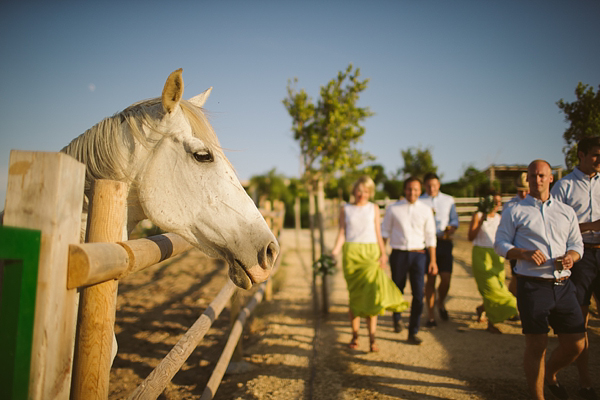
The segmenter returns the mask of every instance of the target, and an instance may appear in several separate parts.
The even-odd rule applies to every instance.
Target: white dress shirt
[[[422,250],[428,247],[435,247],[437,243],[434,216],[431,208],[419,200],[411,204],[407,200],[403,199],[389,206],[386,211],[382,224],[382,237],[386,239],[389,238],[391,248],[399,250]]]
[[[579,223],[592,222],[600,219],[600,175],[598,174],[591,178],[576,167],[573,171],[560,180],[552,187],[551,194],[560,201],[570,206],[575,210]],[[585,243],[600,243],[600,231],[588,231],[581,234]]]
[[[459,221],[454,199],[452,196],[439,192],[438,195],[434,197],[429,196],[427,193],[422,194],[419,199],[433,209],[437,235],[441,237],[448,226],[452,226],[459,227]]]
[[[494,248],[498,255],[505,257],[512,248],[522,248],[528,250],[540,250],[545,256],[547,261],[539,266],[530,261],[518,259],[515,269],[515,274],[552,279],[554,278],[554,260],[564,255],[570,250],[576,251],[579,255],[583,256],[583,243],[576,214],[572,208],[552,197],[544,203],[529,195],[524,200],[513,206],[508,208],[503,212],[500,224],[496,233]]]

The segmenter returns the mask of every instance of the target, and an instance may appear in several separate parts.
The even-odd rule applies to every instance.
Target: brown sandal
[[[483,322],[484,322],[487,320],[486,316],[484,316],[485,311],[483,306],[481,305],[476,308],[477,320],[478,323]]]
[[[371,338],[370,341],[370,352],[379,352],[380,349],[376,343],[374,338]]]
[[[348,345],[349,348],[354,350],[358,348],[358,335],[354,333],[351,341]]]

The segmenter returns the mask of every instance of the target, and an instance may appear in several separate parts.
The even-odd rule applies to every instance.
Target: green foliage
[[[495,205],[494,201],[494,197],[492,195],[488,195],[480,198],[477,207],[477,211],[481,212],[485,216],[490,213],[493,209]]]
[[[251,177],[249,191],[250,196],[257,200],[263,198],[271,201],[276,200],[280,200],[285,203],[286,211],[284,226],[293,226],[294,222],[294,216],[293,214],[295,198],[306,196],[303,186],[299,180],[295,178],[287,178],[281,174],[277,174],[275,167],[265,175],[256,175]]]
[[[299,143],[305,171],[305,179],[310,180],[316,177],[322,177],[328,180],[338,171],[354,170],[363,163],[375,159],[371,154],[358,150],[355,146],[366,131],[360,123],[373,114],[368,107],[358,107],[357,103],[361,92],[367,88],[368,79],[359,80],[360,71],[357,67],[354,71],[351,63],[344,71],[340,71],[337,76],[320,89],[320,97],[315,105],[303,89],[298,90],[293,87],[297,83],[297,79],[288,82],[287,90],[288,96],[282,101],[293,121],[292,128],[295,140]]]
[[[313,275],[334,275],[336,271],[336,263],[335,259],[331,256],[324,253],[313,265]]]
[[[500,190],[499,181],[491,182],[485,172],[479,170],[470,164],[465,170],[458,181],[442,185],[441,190],[446,193],[456,197],[468,197],[487,196],[491,191],[493,189],[499,192]]]
[[[406,150],[401,150],[401,155],[404,162],[404,166],[401,170],[405,177],[414,176],[422,180],[425,174],[430,172],[437,173],[437,167],[434,163],[430,147],[422,148],[420,146],[417,148],[409,148]]]
[[[577,100],[571,103],[565,102],[562,98],[556,103],[565,115],[565,121],[571,124],[564,132],[563,137],[566,142],[566,146],[562,149],[565,156],[565,162],[568,170],[572,170],[578,163],[576,148],[577,142],[586,137],[600,136],[600,84],[596,93],[594,93],[594,87],[579,82],[575,90]]]
[[[386,180],[384,167],[380,165],[371,165],[363,168],[348,172],[344,174],[338,173],[339,177],[330,180],[325,187],[325,194],[327,198],[332,198],[337,197],[348,201],[350,197],[353,185],[360,176],[367,175],[371,177],[375,183],[376,187]]]

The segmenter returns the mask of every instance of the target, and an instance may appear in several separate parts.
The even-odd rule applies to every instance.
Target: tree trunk
[[[319,232],[320,246],[320,255],[322,256],[326,253],[325,240],[324,213],[325,207],[324,184],[323,180],[320,177],[317,182],[317,205],[318,207],[317,216]],[[325,272],[322,276],[322,295],[323,299],[322,306],[322,310],[324,314],[328,314],[329,303],[328,298],[328,277]]]

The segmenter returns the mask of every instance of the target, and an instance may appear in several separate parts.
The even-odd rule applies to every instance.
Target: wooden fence
[[[180,237],[169,233],[148,238],[119,242],[122,236],[126,202],[126,185],[112,181],[97,181],[91,198],[88,231],[89,243],[79,244],[85,167],[66,154],[12,151],[11,155],[4,224],[0,229],[0,258],[4,260],[0,267],[0,323],[2,327],[0,339],[0,386],[10,399],[106,399],[108,395],[108,381],[113,345],[117,287],[119,279],[188,250],[191,246]],[[204,312],[155,369],[131,395],[129,399],[146,399],[157,398],[204,336],[236,289],[229,280]],[[269,292],[268,280],[260,285],[253,298],[241,312],[233,326],[228,342],[202,398],[213,398],[235,346],[240,337],[243,323],[252,310]],[[284,209],[277,203],[273,210],[264,210],[267,221],[277,237],[283,225]]]

